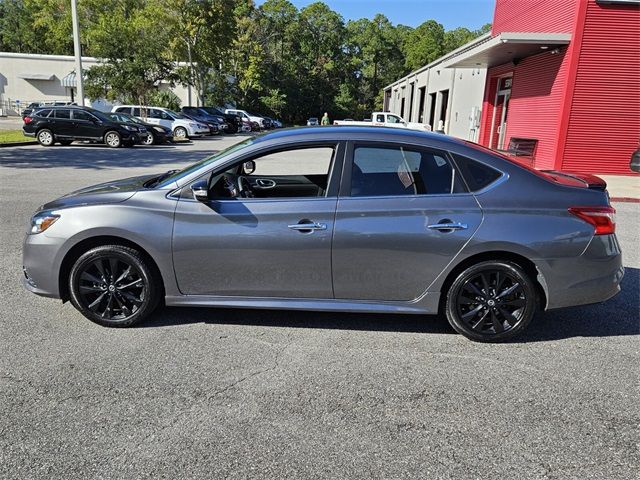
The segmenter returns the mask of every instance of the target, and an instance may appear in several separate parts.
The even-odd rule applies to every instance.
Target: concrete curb
[[[610,202],[631,203],[640,203],[640,198],[624,197],[610,197]]]
[[[33,145],[38,143],[38,142],[34,140],[32,141],[15,142],[7,143],[0,143],[0,148],[6,147],[19,146]]]

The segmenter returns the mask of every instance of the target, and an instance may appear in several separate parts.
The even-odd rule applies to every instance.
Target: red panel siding
[[[578,2],[583,0],[497,0],[494,15],[492,34],[496,35],[503,32],[526,32],[557,33],[570,33],[573,28]]]
[[[568,71],[568,63],[565,49],[558,54],[545,53],[526,58],[519,63],[515,69],[508,113],[506,137],[507,141],[513,137],[538,139],[538,144],[534,164],[535,168],[553,168],[557,149],[560,112],[565,91]]]
[[[628,167],[631,154],[637,147],[640,140],[640,7],[613,5],[608,6],[596,4],[595,0],[589,0],[586,16],[568,125],[562,165],[562,169],[589,173],[632,174]]]

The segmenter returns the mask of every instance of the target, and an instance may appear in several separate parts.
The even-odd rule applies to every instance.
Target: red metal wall
[[[588,0],[572,98],[570,106],[564,149],[559,151],[562,159],[562,169],[593,173],[631,174],[629,163],[631,154],[638,146],[640,139],[640,7],[617,5],[599,5],[593,0]]]
[[[562,49],[560,53],[554,54],[547,52],[523,59],[514,70],[513,84],[511,92],[511,99],[508,112],[506,136],[508,142],[511,137],[538,139],[538,145],[533,165],[537,168],[554,168],[559,138],[558,134],[561,110],[565,93],[568,73],[568,65],[566,49]]]
[[[504,32],[517,32],[568,33],[572,31],[578,3],[585,0],[496,0],[496,4],[492,29],[492,36]]]

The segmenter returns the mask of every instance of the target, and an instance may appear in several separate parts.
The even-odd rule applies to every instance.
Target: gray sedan
[[[377,127],[327,127],[282,130],[249,139],[180,171],[128,179],[86,188],[48,203],[33,215],[24,246],[24,283],[34,293],[71,302],[87,319],[108,327],[130,326],[150,316],[159,305],[288,309],[445,315],[455,330],[475,341],[502,341],[522,331],[537,311],[604,301],[618,293],[623,272],[614,216],[603,181],[596,177],[555,172],[537,172],[475,144],[441,135]]]

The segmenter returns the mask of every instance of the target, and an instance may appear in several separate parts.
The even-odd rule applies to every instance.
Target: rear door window
[[[51,110],[49,109],[43,109],[45,110],[40,110],[34,113],[35,116],[46,118],[47,116],[48,118],[51,113]]]
[[[92,115],[85,111],[81,110],[74,110],[73,112],[73,116],[74,120],[87,121],[92,121],[96,118],[92,116]]]
[[[58,119],[70,119],[71,117],[71,113],[70,109],[59,109],[55,110],[55,118]]]
[[[354,149],[353,162],[351,176],[351,196],[359,197],[366,196],[440,195],[445,194],[462,193],[466,191],[458,175],[445,153],[434,150],[400,146],[386,146],[356,145]]]

